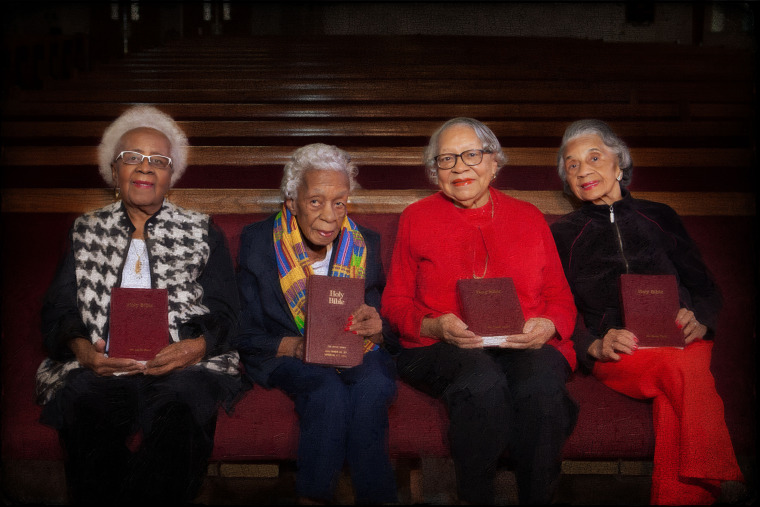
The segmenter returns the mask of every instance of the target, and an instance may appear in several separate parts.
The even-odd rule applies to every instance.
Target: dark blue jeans
[[[444,401],[449,413],[449,441],[456,472],[459,498],[477,504],[490,504],[494,502],[494,480],[499,458],[507,451],[514,465],[520,504],[550,504],[560,473],[562,446],[574,427],[577,416],[577,404],[569,397],[565,383],[572,369],[557,348],[547,345],[538,350],[476,349],[462,349],[442,342],[430,346],[403,350],[399,355],[397,362],[400,377],[414,387]]]
[[[396,375],[393,360],[384,349],[366,353],[362,364],[353,368],[342,369],[306,364],[296,358],[286,358],[270,375],[269,384],[283,390],[294,400],[300,423],[296,486],[297,494],[304,497],[330,501],[333,496],[337,480],[344,464],[348,463],[357,503],[384,503],[397,501],[395,476],[388,453],[388,409],[396,394]]]

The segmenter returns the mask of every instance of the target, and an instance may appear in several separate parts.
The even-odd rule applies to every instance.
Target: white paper
[[[507,335],[499,335],[495,336],[487,336],[483,337],[483,347],[489,347],[498,346],[507,341]]]

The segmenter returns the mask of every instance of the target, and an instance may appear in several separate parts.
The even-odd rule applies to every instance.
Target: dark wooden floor
[[[651,482],[651,462],[565,462],[554,500],[557,505],[648,505]],[[202,488],[194,503],[198,505],[290,505],[296,503],[295,484],[296,468],[294,462],[283,462],[277,466],[272,464],[232,465],[226,470],[211,466]],[[39,462],[23,471],[6,469],[0,489],[0,505],[66,505],[65,478],[62,462]],[[449,458],[427,458],[420,463],[423,497],[422,505],[448,505],[457,503],[453,464]],[[755,505],[757,496],[757,468],[754,458],[740,458],[740,464],[750,487],[744,489],[735,483],[725,492],[721,503],[739,505]],[[518,505],[514,474],[505,468],[498,471],[496,486],[496,505]],[[412,504],[408,470],[403,462],[395,461],[400,505]],[[336,489],[335,505],[352,505],[354,501],[349,474],[345,470]]]
[[[281,463],[277,473],[272,477],[222,477],[211,471],[194,503],[200,505],[290,505],[296,503],[295,486],[295,462]],[[593,474],[570,474],[562,474],[555,499],[555,503],[570,505],[647,505],[650,483],[649,475]],[[65,480],[62,462],[42,463],[26,475],[10,474],[10,481],[3,484],[0,493],[0,505],[66,505]],[[432,458],[422,462],[424,505],[449,505],[457,502],[454,486],[455,482],[452,462],[448,459]],[[516,487],[513,473],[502,469],[497,476],[497,493],[496,504],[501,505],[517,505]],[[335,501],[335,505],[351,505],[354,500],[348,473],[344,472],[339,481]],[[397,463],[399,504],[412,504],[409,484],[404,482],[404,472]],[[36,488],[25,488],[13,482],[38,484]],[[23,490],[25,496],[20,497],[13,492]]]
[[[610,473],[562,473],[553,503],[561,505],[648,505],[652,476],[642,471],[642,475]],[[293,464],[286,464],[280,467],[280,475],[276,478],[241,478],[237,479],[208,477],[196,502],[203,504],[226,505],[287,505],[295,503],[294,487],[295,481],[295,468]],[[449,505],[457,503],[454,485],[454,469],[450,459],[429,459],[423,465],[424,487],[424,505]],[[742,467],[749,482],[749,489],[737,484],[731,484],[726,487],[719,504],[756,505],[756,468],[753,463],[743,463]],[[497,490],[496,505],[518,505],[514,473],[505,469],[498,473],[496,486]],[[344,474],[341,478],[337,491],[336,505],[349,505],[354,502],[348,475]],[[399,481],[399,504],[410,504],[408,486]],[[652,464],[636,463],[644,468]]]
[[[562,473],[553,503],[559,505],[648,505],[651,476],[644,470],[641,475],[610,473]],[[294,493],[295,477],[295,466],[291,462],[280,466],[279,476],[275,478],[226,478],[208,476],[196,503],[214,505],[290,505],[297,501]],[[454,470],[451,460],[436,458],[427,460],[422,464],[423,474],[424,505],[449,505],[457,503],[454,485]],[[503,468],[498,474],[496,486],[497,490],[496,505],[518,505],[514,473]],[[756,504],[756,496],[736,484],[731,484],[724,492],[720,504],[751,505]],[[336,505],[349,505],[354,502],[348,475],[344,473],[337,488]],[[399,504],[410,504],[408,485],[399,480]],[[754,490],[756,482],[756,470],[753,464],[743,464],[744,471],[751,483],[750,490]],[[634,463],[646,470],[651,463]]]
[[[572,505],[647,505],[651,480],[649,476],[606,474],[562,474],[554,503]],[[280,467],[280,475],[276,478],[226,478],[208,477],[196,502],[201,504],[226,505],[288,505],[297,502],[294,492],[295,478],[295,468],[293,464],[286,464]],[[454,481],[453,465],[450,460],[432,459],[423,464],[425,504],[436,505],[448,505],[457,503]],[[498,473],[496,504],[501,505],[518,505],[514,474],[506,469]],[[344,472],[337,489],[336,504],[349,505],[354,502],[348,474]],[[408,487],[399,481],[399,504],[411,504]]]

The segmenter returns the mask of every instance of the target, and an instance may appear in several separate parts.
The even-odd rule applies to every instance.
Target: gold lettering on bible
[[[152,308],[154,304],[150,303],[146,303],[142,302],[143,303],[134,302],[130,302],[125,305],[129,308]]]
[[[345,305],[344,297],[344,293],[340,291],[332,290],[332,288],[329,292],[328,300],[328,304],[335,305]]]
[[[638,289],[637,292],[638,294],[647,295],[658,295],[664,294],[664,290],[654,289]]]
[[[336,345],[328,345],[324,353],[325,357],[335,357],[342,358],[347,356],[347,350],[346,346]]]

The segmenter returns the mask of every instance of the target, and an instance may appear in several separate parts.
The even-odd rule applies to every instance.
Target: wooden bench
[[[3,80],[9,88],[20,86],[39,87],[52,80],[70,79],[90,69],[89,39],[82,33],[70,35],[59,34],[41,35],[18,35],[11,37],[3,34],[4,66],[4,73]]]
[[[264,120],[180,120],[178,124],[189,138],[220,139],[235,140],[236,144],[244,144],[252,138],[284,137],[372,137],[395,142],[411,138],[426,140],[442,124],[441,120],[399,119],[358,119],[348,118],[334,119],[328,118],[304,119],[300,118]],[[613,123],[616,133],[623,138],[638,138],[660,140],[667,137],[672,144],[683,143],[682,138],[698,137],[712,140],[714,144],[721,145],[729,137],[742,139],[748,145],[752,121],[726,120],[688,121],[648,119],[635,121],[621,120]],[[37,120],[19,121],[13,120],[4,122],[3,135],[9,144],[21,140],[41,140],[65,137],[68,142],[79,139],[88,140],[99,138],[112,120],[84,120],[72,119],[61,121],[45,121]],[[552,142],[563,133],[569,122],[565,120],[524,120],[513,121],[493,120],[486,123],[499,138],[548,138]]]
[[[2,227],[4,232],[3,281],[1,367],[3,387],[2,412],[3,486],[13,500],[34,503],[61,500],[63,483],[55,490],[41,477],[60,479],[62,454],[54,431],[38,423],[39,409],[33,402],[33,373],[44,355],[38,323],[41,298],[47,288],[64,247],[67,230],[74,218],[82,212],[111,202],[111,192],[101,189],[3,189],[2,194]],[[752,319],[752,279],[746,276],[755,261],[745,240],[752,233],[755,211],[754,197],[744,194],[660,192],[656,193],[639,192],[635,196],[666,202],[682,214],[688,230],[693,235],[731,305],[721,315],[713,363],[718,390],[724,398],[728,425],[742,463],[754,460],[754,371]],[[567,387],[581,406],[579,424],[563,450],[563,473],[603,473],[645,475],[650,472],[654,441],[651,425],[651,405],[621,396],[590,377],[575,374]],[[220,413],[214,451],[208,473],[222,480],[253,474],[277,474],[277,464],[295,459],[298,423],[291,401],[279,391],[268,391],[257,386],[246,394],[231,415]],[[390,410],[391,431],[389,445],[400,483],[409,492],[403,503],[424,503],[426,499],[423,477],[425,459],[448,457],[446,438],[447,419],[443,405],[400,382],[398,398]],[[226,235],[233,258],[238,250],[241,227],[278,209],[280,202],[279,191],[272,189],[196,189],[173,189],[171,199],[180,205],[210,213]],[[357,190],[351,198],[348,209],[354,219],[382,234],[382,261],[388,268],[399,213],[410,203],[431,193],[429,189],[409,190]],[[505,192],[538,205],[550,222],[573,208],[571,202],[559,191]]]
[[[380,147],[347,146],[330,138],[317,136],[298,139],[297,144],[289,146],[192,146],[190,152],[192,166],[179,183],[182,188],[214,187],[219,189],[232,188],[275,188],[279,186],[281,169],[297,146],[319,141],[336,143],[346,149],[363,169],[357,181],[365,188],[380,189],[431,188],[421,164],[422,146]],[[706,191],[729,192],[747,189],[736,185],[740,181],[752,181],[752,152],[745,148],[633,148],[632,153],[637,165],[634,188],[646,191]],[[96,163],[96,151],[94,146],[7,146],[2,157],[5,172],[3,176],[6,187],[67,187],[71,186],[100,187],[104,183],[93,167]],[[505,148],[510,161],[508,166],[498,175],[496,186],[517,190],[562,189],[553,164],[557,148],[529,148]],[[731,178],[718,177],[724,174],[732,174]]]
[[[573,79],[581,66],[585,75],[599,81],[620,79],[640,81],[695,81],[708,77],[714,80],[752,79],[752,54],[747,51],[662,43],[606,43],[600,40],[581,40],[568,38],[415,36],[348,36],[312,37],[305,35],[296,39],[284,40],[273,37],[226,38],[214,40],[199,41],[177,40],[131,57],[125,66],[122,62],[102,66],[103,71],[138,72],[160,65],[162,70],[224,72],[225,67],[233,66],[237,69],[267,69],[270,73],[274,66],[278,74],[292,77],[327,76],[332,77],[371,76],[403,78],[445,77],[453,80],[472,75],[511,79],[545,79],[562,80]],[[457,62],[457,72],[451,72],[452,62]],[[477,61],[473,61],[472,54],[478,54]]]
[[[321,119],[345,120],[358,119],[396,120],[421,119],[444,121],[454,117],[469,116],[485,121],[512,120],[553,121],[597,117],[613,121],[653,121],[716,120],[735,119],[742,122],[754,119],[754,112],[744,104],[729,104],[718,102],[689,104],[685,107],[675,102],[646,104],[614,103],[519,103],[515,102],[467,103],[462,102],[436,103],[371,104],[357,103],[350,104],[319,102],[307,104],[293,103],[186,102],[148,102],[134,96],[131,101],[87,102],[35,101],[19,95],[16,100],[6,104],[3,112],[6,119],[12,121],[84,119],[111,121],[129,107],[138,103],[152,105],[180,121],[189,120],[250,120]]]
[[[271,214],[280,205],[279,183],[282,167],[296,147],[312,142],[329,142],[349,151],[360,167],[359,180],[363,188],[354,192],[349,203],[352,218],[382,234],[383,262],[387,270],[399,213],[410,203],[433,192],[421,164],[422,149],[433,129],[448,118],[467,115],[488,122],[502,141],[509,161],[494,184],[506,193],[537,205],[549,222],[574,209],[556,176],[555,155],[565,125],[584,116],[607,120],[630,145],[636,167],[631,189],[636,197],[664,202],[680,213],[723,290],[727,305],[720,317],[713,367],[719,393],[724,397],[727,422],[741,463],[754,463],[756,443],[754,333],[756,256],[753,251],[757,200],[745,183],[754,177],[754,79],[746,52],[665,44],[608,44],[601,41],[418,37],[307,37],[179,41],[98,66],[71,83],[50,81],[40,90],[16,90],[3,109],[2,179],[3,285],[1,350],[3,487],[15,501],[37,503],[60,499],[62,487],[45,489],[44,481],[60,473],[61,451],[54,431],[37,423],[39,411],[32,398],[34,371],[44,355],[38,323],[41,300],[64,248],[68,227],[77,215],[111,202],[112,196],[96,172],[96,147],[104,127],[131,104],[152,103],[176,118],[191,138],[190,167],[170,196],[176,204],[210,213],[223,230],[235,258],[243,225]],[[581,406],[580,420],[562,455],[564,473],[648,474],[653,450],[651,405],[622,397],[588,376],[573,375],[568,387]],[[294,459],[298,425],[291,401],[281,393],[256,387],[245,396],[232,415],[221,414],[209,474],[227,477],[248,473],[252,464],[277,473],[277,462]],[[391,409],[390,448],[401,484],[408,492],[403,503],[425,503],[421,463],[426,457],[447,457],[446,416],[443,405],[400,383],[399,397]],[[580,62],[588,64],[586,77],[571,79]]]
[[[455,102],[461,99],[464,89],[471,102],[517,101],[524,102],[625,102],[636,103],[677,101],[688,102],[717,102],[752,104],[753,92],[751,83],[721,83],[685,82],[673,87],[664,87],[660,84],[635,84],[627,82],[561,82],[531,81],[523,83],[499,80],[459,80],[455,86],[442,86],[440,80],[379,81],[374,79],[354,80],[349,83],[332,80],[302,79],[288,83],[266,80],[206,80],[199,78],[194,81],[179,82],[172,80],[137,80],[133,83],[124,83],[122,88],[108,88],[119,81],[115,75],[112,81],[102,81],[100,85],[84,92],[80,86],[56,88],[55,94],[43,90],[31,90],[24,93],[28,100],[93,102],[141,100],[149,103],[170,100],[185,102],[223,102],[231,97],[237,102],[308,102],[317,101],[399,103],[399,97],[412,102]]]

